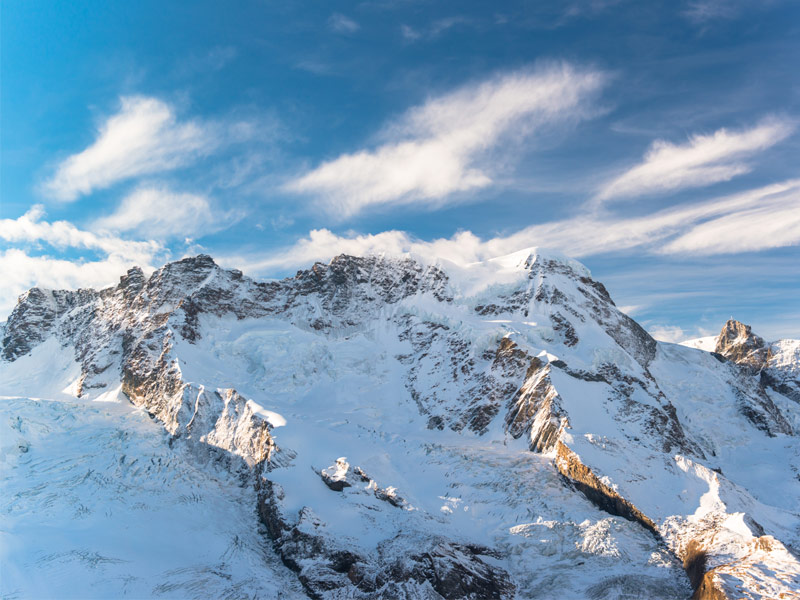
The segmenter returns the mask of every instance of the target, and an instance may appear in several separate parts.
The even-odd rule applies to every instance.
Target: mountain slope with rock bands
[[[581,264],[555,253],[533,249],[466,267],[417,257],[338,257],[282,281],[256,282],[201,255],[165,265],[149,277],[132,268],[115,287],[103,290],[53,291],[34,288],[22,297],[2,332],[0,376],[2,395],[131,401],[164,425],[176,451],[219,463],[256,486],[258,513],[283,564],[293,571],[308,596],[319,598],[797,598],[800,587],[800,376],[800,343],[788,339],[768,345],[737,321],[726,324],[713,352],[658,342],[615,306],[606,289]],[[29,375],[47,369],[47,381]]]

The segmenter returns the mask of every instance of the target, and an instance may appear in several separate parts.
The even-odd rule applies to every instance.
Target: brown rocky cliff
[[[750,326],[735,320],[728,320],[723,327],[716,344],[715,352],[737,364],[749,367],[756,371],[760,370],[766,365],[770,355],[770,351],[764,340],[753,333]]]

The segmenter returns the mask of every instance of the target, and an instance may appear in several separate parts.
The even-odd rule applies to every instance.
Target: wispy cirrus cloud
[[[107,188],[117,182],[139,176],[167,171],[188,165],[212,153],[225,143],[252,135],[252,131],[246,123],[233,123],[223,128],[219,124],[194,120],[180,122],[172,106],[156,98],[140,96],[121,97],[119,111],[105,120],[99,127],[95,141],[86,149],[63,160],[50,178],[43,183],[42,190],[49,196],[62,201],[70,202],[95,190]]]
[[[162,186],[145,186],[137,189],[123,199],[115,211],[110,215],[97,219],[93,224],[94,228],[119,232],[131,232],[160,239],[195,237],[215,232],[232,225],[243,214],[233,211],[223,211],[217,208],[210,199],[202,195],[182,192],[176,192]]]
[[[776,3],[774,0],[691,0],[686,3],[686,8],[681,12],[682,16],[694,24],[704,26],[717,21],[734,19],[739,17],[746,11],[759,10]]]
[[[695,0],[688,3],[687,7],[682,13],[683,16],[692,22],[698,24],[713,20],[733,18],[739,11],[739,3],[734,0]]]
[[[327,260],[340,253],[359,255],[379,253],[398,254],[408,252],[443,258],[461,264],[489,259],[532,246],[553,247],[576,258],[638,248],[649,254],[707,256],[764,250],[800,244],[800,180],[790,180],[761,188],[692,205],[663,210],[644,217],[628,218],[611,215],[595,216],[586,214],[572,218],[529,226],[509,235],[483,239],[469,231],[462,231],[451,237],[427,241],[418,239],[403,231],[393,230],[372,234],[339,236],[327,229],[314,230],[291,246],[264,257],[227,257],[230,264],[241,264],[255,273],[267,273],[273,270],[301,267],[317,260]]]
[[[412,42],[418,40],[422,37],[422,33],[416,29],[410,26],[405,24],[401,24],[400,29],[402,37],[407,41]]]
[[[773,146],[792,134],[796,125],[794,121],[783,118],[770,118],[749,129],[733,131],[722,128],[710,135],[694,135],[684,144],[674,144],[664,140],[655,140],[645,155],[642,162],[603,185],[595,197],[599,201],[634,198],[650,194],[659,194],[689,188],[701,187],[728,180],[750,171],[752,167],[744,160]]]
[[[400,30],[404,39],[409,42],[413,42],[422,39],[433,40],[439,37],[446,32],[456,27],[471,26],[479,26],[478,22],[462,15],[456,15],[435,20],[425,27],[415,28],[405,24],[401,25]]]
[[[666,254],[698,254],[702,255],[727,254],[790,246],[800,244],[800,179],[781,185],[771,186],[755,192],[746,192],[703,208],[690,212],[689,217],[707,217],[664,245],[658,252]]]
[[[334,32],[342,34],[350,34],[354,33],[360,29],[360,25],[352,19],[340,13],[333,13],[328,20],[328,27]]]
[[[509,73],[430,100],[410,110],[398,121],[387,126],[380,136],[385,141],[377,147],[339,156],[288,182],[284,188],[289,192],[313,196],[332,214],[347,217],[371,206],[422,202],[436,206],[448,202],[452,194],[482,188],[491,184],[495,165],[491,154],[503,141],[528,135],[548,125],[587,118],[593,113],[588,101],[603,87],[607,77],[603,72],[561,64]]]
[[[686,332],[684,329],[678,326],[660,325],[653,325],[648,330],[651,336],[660,341],[676,343],[686,340],[690,337],[690,333]]]
[[[586,256],[636,248],[642,248],[653,254],[692,254],[696,256],[735,253],[796,245],[800,243],[800,180],[790,180],[732,195],[655,212],[642,217],[628,218],[608,214],[599,216],[583,215],[576,218],[531,226],[509,238],[516,240],[542,239],[541,244],[554,247],[574,256]],[[732,223],[742,227],[738,232],[732,229]]]

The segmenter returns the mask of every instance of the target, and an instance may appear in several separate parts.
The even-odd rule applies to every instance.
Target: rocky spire
[[[717,340],[715,352],[738,364],[750,367],[757,371],[762,369],[766,364],[770,355],[769,348],[763,339],[752,332],[751,327],[736,320],[731,319],[726,322]]]

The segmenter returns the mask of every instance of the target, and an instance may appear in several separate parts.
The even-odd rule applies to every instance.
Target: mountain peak
[[[493,264],[508,269],[530,270],[535,265],[546,266],[561,265],[570,269],[581,276],[590,277],[591,273],[587,267],[578,261],[558,251],[547,248],[533,246],[515,252],[490,259],[480,262]]]
[[[715,348],[715,352],[738,364],[745,365],[758,370],[764,367],[769,358],[769,349],[765,341],[760,337],[754,334],[750,326],[731,318],[725,323],[717,340]]]

